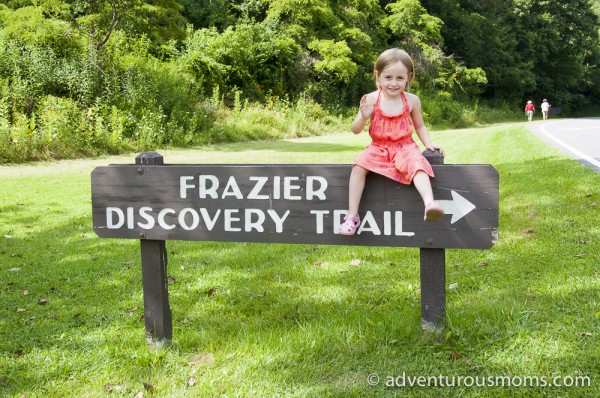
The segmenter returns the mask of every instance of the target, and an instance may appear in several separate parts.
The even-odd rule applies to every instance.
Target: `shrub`
[[[4,162],[20,162],[36,158],[32,155],[36,152],[36,148],[40,146],[33,129],[34,123],[34,119],[22,114],[12,115],[12,122],[10,125],[5,123],[0,123],[0,143],[3,147],[0,147],[0,159]]]
[[[74,101],[69,99],[56,97],[50,95],[41,100],[37,112],[37,127],[35,131],[35,135],[39,141],[40,149],[44,150],[48,156],[54,158],[75,157],[81,154],[92,154],[96,145],[94,132],[87,118]]]
[[[270,96],[265,105],[246,101],[238,110],[230,110],[220,107],[218,111],[218,117],[214,125],[206,134],[202,134],[199,143],[207,143],[230,142],[250,140],[265,140],[300,137],[311,135],[318,135],[342,129],[350,122],[341,125],[340,121],[327,112],[317,103],[309,99],[302,97],[295,104],[286,99],[274,96]]]
[[[206,95],[218,87],[226,96],[227,101],[231,104],[235,90],[240,90],[245,97],[257,101],[263,101],[267,95],[274,94],[281,97],[285,95],[297,96],[303,88],[306,69],[302,62],[301,48],[288,33],[279,29],[276,24],[247,22],[226,29],[221,34],[215,29],[201,29],[195,32],[190,32],[184,51],[179,61],[181,70],[193,76],[195,84],[202,89],[202,93]]]
[[[101,152],[116,153],[123,150],[133,150],[132,141],[125,138],[125,131],[132,130],[136,120],[128,113],[113,105],[102,104],[100,103],[88,109],[86,115],[89,119],[95,136],[95,142],[96,146]]]

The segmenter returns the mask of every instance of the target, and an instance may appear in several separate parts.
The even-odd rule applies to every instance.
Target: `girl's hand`
[[[360,110],[361,116],[365,119],[369,119],[371,116],[373,112],[373,104],[367,104],[367,95],[364,95],[361,99],[359,108]]]
[[[443,156],[444,156],[444,152],[443,148],[432,144],[428,146],[426,146],[427,151],[428,150],[433,151],[437,151]]]

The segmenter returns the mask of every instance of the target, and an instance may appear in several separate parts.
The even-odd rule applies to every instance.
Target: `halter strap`
[[[408,101],[405,95],[404,91],[401,91],[401,96],[403,104],[403,112],[393,116],[400,116],[404,114],[405,113],[410,113],[409,110]],[[383,90],[379,89],[378,96],[375,105],[380,111],[381,112],[380,102],[382,91]]]

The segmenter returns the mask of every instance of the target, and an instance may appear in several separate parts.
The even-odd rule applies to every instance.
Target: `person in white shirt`
[[[547,120],[549,112],[549,110],[551,106],[548,102],[547,99],[544,99],[541,105],[541,109],[543,116],[543,120]]]

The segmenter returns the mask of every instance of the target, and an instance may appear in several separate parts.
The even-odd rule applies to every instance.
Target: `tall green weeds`
[[[184,147],[198,144],[297,137],[328,132],[339,119],[329,115],[319,104],[303,96],[293,102],[279,96],[266,96],[265,103],[249,102],[240,90],[221,95],[218,87],[208,96],[199,91],[203,88],[195,84],[194,77],[186,73],[185,65],[159,60],[148,53],[147,43],[143,40],[131,41],[116,32],[114,38],[101,54],[90,46],[79,46],[80,56],[67,58],[50,47],[19,42],[0,35],[0,163],[16,163],[33,160],[61,159],[169,147]]]
[[[466,100],[459,101],[453,98],[447,93],[441,92],[439,93],[429,93],[422,96],[421,99],[423,103],[423,116],[426,124],[436,129],[450,129],[474,127],[481,126],[492,123],[497,123],[518,120],[522,115],[519,109],[511,108],[507,103],[489,103]]]

